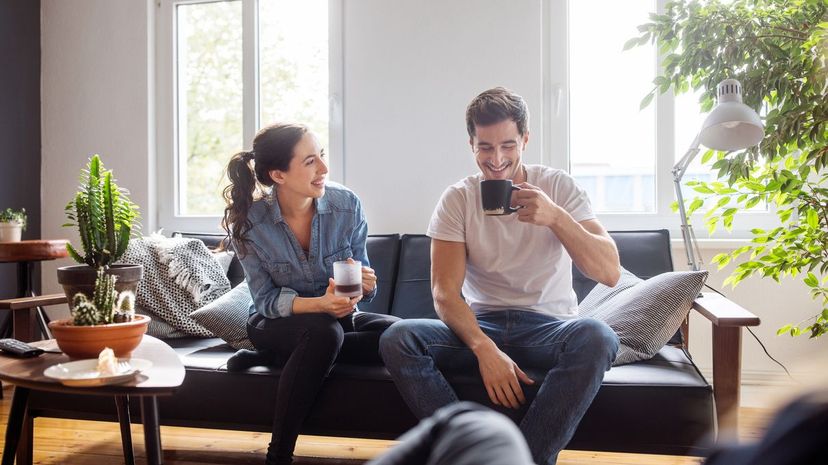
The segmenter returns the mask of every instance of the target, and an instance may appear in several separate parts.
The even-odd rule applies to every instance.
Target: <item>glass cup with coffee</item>
[[[481,198],[482,208],[485,215],[494,216],[506,215],[517,212],[520,209],[511,207],[511,195],[513,191],[522,190],[518,187],[513,185],[511,180],[506,179],[504,180],[485,180],[481,181]]]
[[[362,272],[361,261],[338,261],[333,263],[333,267],[335,288],[335,295],[339,296],[354,297],[362,295]]]

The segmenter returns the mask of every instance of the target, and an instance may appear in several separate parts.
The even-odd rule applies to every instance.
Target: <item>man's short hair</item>
[[[471,101],[466,110],[466,117],[467,129],[470,137],[474,137],[476,133],[475,126],[487,126],[509,120],[514,121],[521,136],[528,134],[529,114],[528,107],[524,99],[519,95],[503,87],[495,87],[481,93]]]

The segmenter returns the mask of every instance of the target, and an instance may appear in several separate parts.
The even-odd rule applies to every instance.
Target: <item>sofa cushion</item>
[[[615,242],[619,252],[621,266],[642,279],[647,279],[656,275],[674,270],[672,261],[669,231],[663,228],[662,230],[633,231],[609,231],[610,235]],[[596,284],[596,282],[584,276],[573,263],[573,288],[576,292],[579,301],[583,300]]]
[[[418,234],[414,235],[406,234],[401,237],[400,262],[391,310],[391,314],[403,318],[437,318],[431,293],[430,268],[430,240],[428,236]]]
[[[369,235],[366,244],[367,254],[371,265],[377,276],[377,293],[371,302],[359,302],[358,307],[362,311],[384,314],[389,313],[393,296],[399,258],[400,240],[400,234],[388,234],[386,235]]]
[[[643,450],[679,454],[703,452],[705,438],[716,422],[710,387],[683,349],[665,345],[651,360],[614,367],[606,374],[598,395],[582,420],[569,448],[639,452]],[[268,431],[272,417],[272,395],[281,370],[261,367],[238,373],[226,372],[224,365],[234,350],[218,339],[188,339],[172,343],[187,368],[187,377],[181,391],[171,403],[161,398],[163,418],[176,418],[199,409],[199,399],[215,399],[215,408],[205,421],[248,425],[249,429]],[[395,388],[386,370],[380,366],[335,364],[303,429],[304,434],[355,435],[373,431],[372,437],[394,437],[416,423]],[[446,374],[461,399],[477,401],[519,420],[526,408],[518,410],[505,409],[492,405],[477,373],[455,374]],[[251,393],[258,393],[266,404],[255,409],[247,399]],[[525,391],[530,400],[536,395],[536,387]],[[530,371],[532,378],[542,379],[545,373]],[[225,396],[228,391],[248,393],[244,396]]]
[[[612,288],[599,283],[583,301],[581,307],[581,316],[594,318],[608,324],[618,335],[620,342],[619,350],[614,364],[619,365],[648,359],[654,355],[666,344],[679,328],[684,320],[707,277],[707,271],[665,272],[642,282],[630,273],[623,273],[618,285]],[[627,287],[618,292],[617,287]]]
[[[208,329],[235,349],[254,349],[247,333],[247,321],[249,317],[250,306],[253,300],[246,281],[237,286],[214,301],[190,314],[193,319]]]

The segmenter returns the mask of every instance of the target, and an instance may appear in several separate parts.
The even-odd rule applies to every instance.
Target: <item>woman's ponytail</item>
[[[249,164],[254,158],[254,152],[242,152],[233,155],[226,169],[227,176],[230,181],[230,185],[226,186],[223,191],[223,196],[227,205],[224,211],[222,226],[227,233],[229,238],[235,239],[236,252],[242,255],[246,255],[246,234],[252,226],[247,216],[253,202],[257,186],[254,171]]]
[[[247,232],[252,228],[252,224],[248,219],[248,213],[257,195],[257,189],[262,191],[274,185],[269,173],[273,170],[288,172],[295,146],[308,131],[306,126],[294,123],[277,123],[259,130],[252,143],[253,150],[239,152],[232,156],[226,170],[230,183],[222,192],[226,203],[222,226],[228,234],[228,239],[232,238],[239,254],[246,255]]]

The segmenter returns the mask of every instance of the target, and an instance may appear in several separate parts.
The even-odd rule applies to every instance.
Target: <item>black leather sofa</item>
[[[674,345],[665,346],[652,360],[612,368],[569,445],[571,449],[703,456],[714,439],[718,420],[713,387],[704,379],[677,335]],[[226,359],[235,352],[219,339],[188,339],[167,340],[183,360],[187,371],[184,383],[174,396],[160,399],[161,424],[169,425],[269,432],[272,420],[274,387],[280,370],[257,366],[245,372],[227,372]],[[393,439],[416,423],[383,366],[335,365],[302,432],[308,434]],[[388,313],[405,318],[435,317],[430,291],[429,238],[422,235],[393,235],[369,236],[368,254],[379,277],[379,293],[371,303],[359,305],[365,311]],[[738,404],[739,326],[758,324],[757,318],[729,302],[705,297],[694,306],[714,323],[716,399],[728,406]],[[644,279],[673,269],[667,230],[613,232],[623,266]],[[92,396],[70,396],[32,390],[29,402],[29,416],[116,420],[115,407]],[[449,377],[461,398],[491,405],[477,373]],[[575,270],[574,288],[581,299],[595,284]],[[232,282],[243,280],[240,264],[234,262],[229,273]],[[198,236],[212,246],[219,240],[214,236]],[[524,412],[507,411],[515,419]],[[132,418],[140,419],[140,412],[135,411]]]

